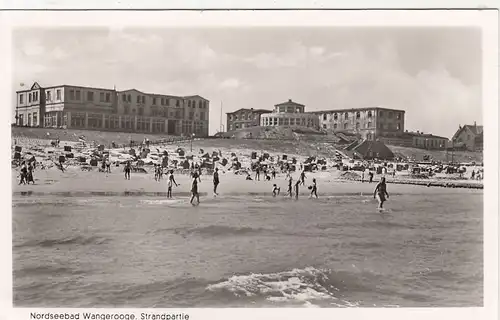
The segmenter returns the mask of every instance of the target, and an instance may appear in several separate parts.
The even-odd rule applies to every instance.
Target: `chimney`
[[[474,127],[476,128],[477,127],[476,122],[475,120],[474,122]]]

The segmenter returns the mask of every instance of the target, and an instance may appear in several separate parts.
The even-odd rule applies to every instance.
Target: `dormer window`
[[[347,119],[348,121],[348,115],[347,111],[344,115],[346,121]]]

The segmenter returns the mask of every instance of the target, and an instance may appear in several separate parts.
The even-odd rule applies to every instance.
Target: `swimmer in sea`
[[[174,173],[174,170],[170,170],[169,172],[167,186],[168,187],[167,192],[167,198],[172,198],[172,189],[174,183],[178,188],[178,185],[175,180],[173,173]]]
[[[378,199],[379,205],[378,209],[381,210],[383,209],[383,205],[386,200],[386,198],[389,198],[389,194],[387,192],[386,180],[385,177],[382,177],[380,182],[379,182],[375,188],[373,196]]]

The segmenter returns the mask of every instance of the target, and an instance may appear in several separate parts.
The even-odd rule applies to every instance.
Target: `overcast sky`
[[[19,84],[24,83],[29,86],[35,80],[42,86],[65,84],[123,89],[135,88],[144,92],[177,95],[200,95],[210,100],[210,133],[216,133],[220,124],[220,105],[223,101],[223,124],[226,120],[225,113],[242,108],[258,108],[271,109],[273,105],[290,99],[306,105],[306,111],[377,106],[406,110],[406,128],[451,137],[460,124],[482,124],[481,85],[481,34],[479,29],[451,28],[276,28],[130,29],[19,29],[13,33],[13,81],[16,90],[20,89]]]

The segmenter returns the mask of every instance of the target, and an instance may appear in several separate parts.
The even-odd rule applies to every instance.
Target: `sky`
[[[197,94],[210,100],[210,133],[214,134],[220,129],[221,105],[223,114],[222,123],[226,123],[226,113],[242,108],[272,109],[274,105],[291,99],[306,106],[306,111],[328,110],[376,106],[406,110],[405,129],[451,137],[461,124],[482,124],[481,79],[481,30],[477,28],[459,28],[387,27],[381,28],[311,27],[289,28],[282,27],[222,28],[165,28],[145,29],[65,28],[16,29],[13,34],[13,91],[21,89],[20,83],[30,86],[36,80],[42,87],[63,84],[110,88],[114,86],[119,90],[134,88],[146,92],[184,96]]]

